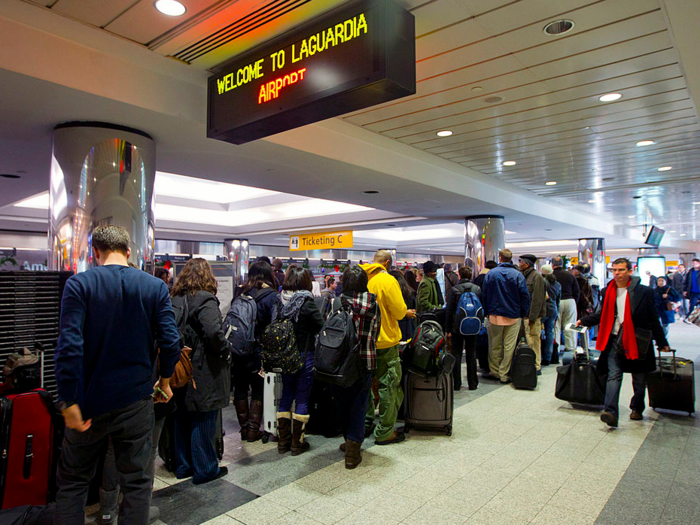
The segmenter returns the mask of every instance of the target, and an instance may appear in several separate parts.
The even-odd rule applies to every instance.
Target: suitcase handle
[[[673,379],[676,380],[677,378],[677,371],[676,350],[674,349],[668,349],[672,353],[673,371]],[[662,350],[658,349],[658,353],[659,355],[658,359],[659,375],[663,377],[663,371],[661,359],[662,357],[661,351]]]
[[[32,444],[33,446],[33,435],[31,434],[26,437],[25,451],[25,455],[23,467],[23,477],[25,480],[30,479],[31,475],[31,469],[33,457]]]

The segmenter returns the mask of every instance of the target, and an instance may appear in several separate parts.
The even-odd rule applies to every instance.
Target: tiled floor
[[[219,525],[298,524],[471,524],[665,524],[700,524],[700,427],[694,418],[647,410],[641,423],[628,420],[629,410],[622,408],[620,430],[610,430],[601,423],[597,411],[576,409],[554,398],[555,368],[545,368],[536,391],[518,391],[511,387],[483,383],[476,392],[460,391],[456,396],[453,436],[412,431],[404,443],[380,448],[367,441],[361,466],[352,472],[344,469],[342,453],[337,450],[340,440],[311,436],[312,451],[298,457],[278,456],[274,443],[241,444],[234,427],[227,434],[225,461],[231,473],[213,486],[194,487],[189,480],[179,481],[159,467],[154,500],[161,508],[162,523]],[[682,356],[698,361],[700,328],[678,323],[671,327],[670,341]],[[631,380],[625,376],[620,407],[625,407],[631,395]],[[225,425],[231,427],[234,420],[228,416]]]

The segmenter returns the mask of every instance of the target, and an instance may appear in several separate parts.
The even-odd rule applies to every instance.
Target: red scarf
[[[599,332],[596,343],[596,349],[601,351],[605,350],[613,329],[615,321],[615,311],[617,295],[617,287],[614,281],[608,286],[604,301],[599,328]],[[634,360],[639,359],[636,337],[632,320],[629,293],[628,291],[625,299],[626,301],[623,324],[624,328],[622,336],[623,340],[623,346],[627,359]],[[627,285],[631,284],[631,279]]]

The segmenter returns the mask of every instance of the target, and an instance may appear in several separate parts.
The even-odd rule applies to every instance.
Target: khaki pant
[[[494,325],[487,320],[485,322],[487,329],[489,341],[489,366],[491,374],[500,378],[501,382],[509,380],[509,374],[521,324],[520,321],[514,324],[509,326]]]
[[[528,346],[532,348],[536,355],[536,366],[537,370],[541,370],[541,319],[531,323],[528,318],[524,318],[523,322],[525,330],[525,335]]]
[[[565,347],[567,351],[576,351],[576,332],[564,330],[569,323],[576,323],[577,319],[577,311],[575,299],[563,299],[560,303],[558,326],[559,328],[556,333],[558,336],[557,342],[561,341],[559,330],[564,331]]]

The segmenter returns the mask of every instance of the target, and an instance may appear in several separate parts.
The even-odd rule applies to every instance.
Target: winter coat
[[[698,288],[700,289],[700,271],[696,271],[692,268],[687,271],[684,280],[685,291],[686,291],[689,298],[692,291],[692,287],[693,281],[692,283],[693,276],[698,284]]]
[[[418,287],[416,303],[417,301],[417,312],[420,313],[439,308],[443,305],[440,300],[441,292],[438,290],[439,284],[436,279],[424,275]]]
[[[680,271],[676,271],[676,272],[672,274],[670,278],[670,282],[672,286],[675,290],[677,292],[682,296],[685,289],[685,282],[684,284],[686,274],[682,274]]]
[[[671,324],[675,322],[675,310],[668,310],[666,305],[670,302],[677,302],[681,301],[681,297],[675,289],[671,285],[667,285],[661,288],[657,287],[654,291],[655,306],[658,314],[663,325]],[[667,295],[666,299],[662,295]]]
[[[500,263],[497,267],[490,270],[486,275],[483,285],[481,302],[486,316],[494,315],[514,319],[528,317],[530,308],[530,298],[525,277],[512,263]]]
[[[669,346],[667,341],[656,310],[653,290],[649,287],[642,285],[639,277],[632,276],[628,290],[629,302],[631,310],[632,324],[637,328],[651,330],[653,338],[659,348]],[[654,371],[656,367],[656,359],[653,345],[650,345],[645,359],[629,360],[623,356],[622,363],[622,371],[629,373],[645,373]],[[596,312],[581,319],[581,323],[585,326],[595,326],[599,324],[602,316],[603,307]],[[607,353],[598,362],[599,370],[603,373],[607,372]],[[604,352],[614,351],[609,343]],[[614,341],[617,336],[610,334],[610,340]],[[603,291],[603,298],[606,298],[607,288]],[[616,286],[615,282],[611,281],[608,286]]]
[[[473,284],[480,287],[481,288],[483,288],[483,282],[486,276],[490,270],[487,268],[483,268],[480,272],[473,280]]]
[[[458,332],[458,328],[454,322],[460,297],[464,292],[473,292],[481,301],[481,288],[465,279],[461,279],[457,285],[453,286],[447,294],[446,315],[446,322],[445,333]]]
[[[534,323],[546,315],[546,285],[543,278],[533,267],[529,267],[523,274],[525,276],[528,292],[530,296],[530,305],[528,318],[530,322]]]
[[[295,335],[299,352],[303,355],[308,351],[313,352],[315,347],[315,338],[323,326],[324,321],[320,311],[316,303],[313,298],[309,297],[303,303],[299,311],[297,320],[294,324]],[[286,292],[282,292],[282,302],[286,303]]]
[[[557,280],[553,278],[552,282],[545,278],[546,292],[548,297],[546,303],[546,317],[548,318],[557,317],[559,312],[561,297],[561,286]]]
[[[179,407],[191,412],[207,412],[224,408],[229,405],[231,385],[230,360],[231,348],[222,329],[222,320],[218,300],[212,293],[201,290],[192,295],[176,296],[171,299],[174,306],[183,308],[186,296],[188,313],[187,324],[193,329],[197,336],[193,344],[192,362],[194,383],[179,389],[176,395]]]

